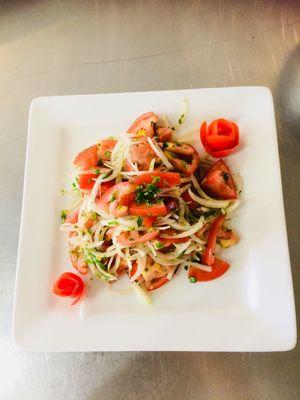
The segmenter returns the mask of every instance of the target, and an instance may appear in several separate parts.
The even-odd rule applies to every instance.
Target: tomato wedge
[[[164,204],[165,203],[155,203],[151,205],[145,204],[138,204],[134,202],[129,205],[129,215],[142,216],[142,217],[147,216],[152,217],[163,216],[167,215],[167,210]]]
[[[210,228],[206,248],[201,258],[204,265],[205,264],[211,266],[214,262],[215,256],[214,258],[214,253],[217,239],[219,230],[223,223],[224,223],[225,217],[224,215],[220,215],[215,219]]]
[[[129,246],[131,246],[153,240],[156,236],[158,236],[159,232],[153,230],[153,231],[145,233],[144,235],[140,236],[138,231],[130,231],[122,232],[117,239],[118,243]]]
[[[212,266],[212,271],[210,272],[202,270],[199,268],[195,267],[191,267],[189,268],[189,272],[188,274],[189,278],[195,278],[196,282],[203,281],[208,281],[216,279],[223,275],[229,268],[230,264],[221,259],[215,258],[214,263],[210,266]]]
[[[132,142],[130,149],[130,153],[131,159],[132,162],[137,164],[139,170],[148,170],[152,159],[156,159],[157,157],[153,150],[152,149],[145,136],[141,137],[139,140]],[[127,166],[126,170],[127,168],[128,170],[128,164]]]
[[[73,224],[77,223],[78,221],[79,211],[78,209],[73,211],[68,211],[67,213],[65,222],[67,222]]]
[[[129,182],[121,182],[109,188],[97,202],[97,205],[105,212],[111,215],[116,217],[120,217],[128,214],[128,205],[131,203],[135,196],[136,185]]]
[[[127,130],[128,133],[136,134],[145,132],[146,136],[152,137],[154,133],[154,124],[156,124],[158,120],[158,119],[157,115],[152,112],[148,112],[143,114],[133,122],[133,123]]]
[[[168,282],[169,282],[169,279],[166,277],[162,277],[155,280],[150,284],[149,284],[146,286],[148,291],[152,291],[156,289],[157,289],[162,286]]]
[[[156,182],[155,183],[158,187],[163,188],[175,186],[180,184],[180,174],[175,172],[166,172],[154,171],[152,172],[151,172],[139,175],[133,178],[132,182],[139,185],[142,184],[149,184],[153,183],[154,180]]]
[[[237,198],[237,194],[235,184],[232,177],[230,170],[223,160],[219,160],[208,170],[204,178],[201,183],[202,189],[210,196],[217,199],[221,199],[228,200]]]
[[[78,177],[78,184],[81,192],[84,193],[89,194],[91,191],[95,183],[96,178],[97,180],[98,175],[94,174],[80,174]]]
[[[76,299],[70,304],[72,305],[76,304],[82,297],[84,293],[85,289],[85,285],[82,279],[77,275],[71,272],[65,272],[58,277],[54,283],[53,288],[53,293],[58,296],[65,297],[70,297]]]
[[[154,217],[149,217],[146,216],[142,217],[142,227],[143,227],[147,229],[151,228],[156,220],[158,218]]]
[[[225,157],[229,155],[236,150],[239,143],[239,129],[236,123],[229,121],[225,119],[218,119],[211,122],[211,124],[207,127],[207,121],[203,122],[200,128],[200,136],[203,146],[208,153],[214,157],[218,158]]]
[[[111,158],[111,153],[114,147],[117,142],[116,140],[108,139],[106,140],[102,140],[98,145],[98,157],[103,161],[109,161]]]
[[[76,157],[74,161],[74,164],[78,167],[80,167],[85,170],[92,168],[96,166],[97,166],[98,160],[98,153],[97,155],[98,148],[96,144],[85,149],[79,153]]]

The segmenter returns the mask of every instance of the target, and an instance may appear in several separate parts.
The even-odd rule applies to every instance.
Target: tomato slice
[[[193,200],[188,191],[185,191],[182,195],[183,200],[188,203],[188,207],[191,209],[194,209],[198,207],[199,206],[199,202],[198,204],[197,202]]]
[[[201,258],[203,263],[207,265],[212,265],[214,262],[215,256],[214,258],[214,253],[217,239],[219,230],[224,222],[225,218],[225,216],[224,215],[220,215],[215,219],[210,228],[206,248]]]
[[[143,114],[133,122],[133,123],[127,130],[128,133],[136,134],[139,133],[143,133],[144,130],[146,135],[147,136],[152,137],[154,133],[154,124],[156,124],[158,120],[158,119],[157,115],[152,112],[148,112],[144,114]]]
[[[145,136],[143,136],[137,141],[132,142],[130,149],[131,159],[132,162],[137,164],[139,170],[148,170],[152,159],[156,159],[157,157],[153,150],[152,149]]]
[[[81,192],[84,193],[89,194],[91,191],[95,183],[96,178],[97,180],[98,175],[94,174],[80,174],[78,177],[78,184]]]
[[[154,171],[152,172],[151,172],[139,175],[133,178],[133,183],[140,185],[141,184],[149,184],[153,183],[153,181],[157,180],[156,185],[161,188],[170,187],[175,186],[180,184],[180,174],[175,172],[166,172]]]
[[[143,227],[147,229],[151,228],[156,220],[158,218],[154,217],[150,217],[144,216],[142,219],[142,227]]]
[[[223,160],[219,160],[208,170],[204,178],[201,183],[202,189],[210,196],[217,199],[221,199],[228,200],[237,198],[236,188],[230,171],[228,167]]]
[[[214,263],[210,266],[212,266],[212,271],[210,272],[202,270],[199,268],[195,267],[191,267],[189,268],[189,272],[188,274],[189,278],[195,278],[197,282],[204,281],[208,281],[216,279],[223,275],[229,268],[230,264],[221,259],[215,258]]]
[[[131,215],[140,216],[145,217],[143,216],[148,216],[152,217],[161,216],[167,215],[167,210],[164,204],[165,203],[156,203],[151,205],[145,204],[137,204],[134,202],[129,205],[129,214]]]
[[[111,181],[104,182],[102,183],[98,192],[98,195],[96,195],[100,197],[102,196],[112,187],[115,185],[115,180],[109,180]]]
[[[73,211],[68,211],[67,214],[65,222],[67,222],[73,224],[77,223],[78,221],[79,211],[78,209]]]
[[[166,277],[162,277],[155,280],[150,284],[149,284],[146,286],[148,291],[152,291],[159,288],[168,282],[169,282],[169,279]]]
[[[141,243],[142,243],[153,240],[157,235],[158,237],[159,232],[153,230],[153,231],[145,233],[144,235],[140,236],[138,231],[129,231],[123,232],[119,235],[118,239],[118,243],[129,246],[135,245]]]
[[[103,161],[109,161],[111,158],[111,153],[114,147],[117,142],[116,140],[108,139],[106,140],[102,140],[98,145],[98,157]]]
[[[105,192],[101,198],[97,202],[98,206],[105,212],[111,215],[116,217],[120,217],[128,214],[128,205],[131,203],[135,196],[136,185],[129,182],[122,182],[113,186]]]
[[[211,122],[209,126],[207,126],[207,122],[205,121],[201,124],[200,131],[200,136],[203,146],[208,153],[214,157],[223,157],[227,156],[236,150],[239,143],[239,129],[236,123],[229,121],[225,119],[218,119]]]
[[[78,167],[80,167],[85,170],[92,168],[96,166],[97,166],[98,161],[98,157],[97,153],[98,149],[97,145],[93,145],[81,151],[76,157],[74,161],[74,164]]]
[[[65,297],[70,297],[75,299],[71,305],[76,304],[82,297],[84,293],[85,289],[85,285],[82,279],[77,275],[71,272],[65,272],[58,277],[54,283],[53,288],[53,293],[58,296]]]
[[[132,268],[129,272],[130,279],[132,277],[133,277],[136,272],[138,267],[137,262],[133,262],[132,267]]]

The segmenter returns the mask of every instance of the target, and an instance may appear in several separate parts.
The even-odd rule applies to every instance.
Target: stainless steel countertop
[[[300,2],[296,0],[200,1],[84,0],[0,1],[0,149],[0,223],[1,229],[0,254],[0,399],[8,400],[73,399],[89,400],[136,399],[282,400],[300,399],[300,368],[299,345],[294,351],[283,353],[83,353],[26,353],[14,347],[11,341],[11,319],[16,259],[19,230],[29,104],[34,97],[48,95],[94,93],[248,85],[264,85],[270,87],[274,94],[290,253],[293,270],[296,304],[299,310],[300,275],[298,270],[300,263],[299,239],[300,225],[299,197],[300,193]]]

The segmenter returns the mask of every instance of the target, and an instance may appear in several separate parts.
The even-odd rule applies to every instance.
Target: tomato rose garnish
[[[70,297],[76,299],[70,304],[72,305],[76,304],[82,297],[84,293],[85,289],[85,285],[81,277],[71,272],[65,272],[60,275],[54,283],[53,288],[53,293],[58,296],[63,297]]]
[[[208,126],[206,121],[203,122],[200,129],[200,135],[201,141],[205,150],[212,156],[217,158],[224,157],[229,155],[235,151],[239,143],[239,129],[236,123],[229,121],[225,119],[219,119],[212,121]]]

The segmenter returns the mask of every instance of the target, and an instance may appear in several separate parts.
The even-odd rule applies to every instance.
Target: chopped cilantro
[[[189,279],[190,283],[196,283],[197,281],[198,280],[194,277],[192,275]]]
[[[116,196],[115,193],[113,193],[110,198],[109,203],[110,203],[116,200]]]
[[[137,186],[136,195],[135,199],[137,204],[141,204],[146,203],[149,205],[153,204],[155,200],[155,198],[159,192],[160,191],[157,185],[153,183],[150,184]]]
[[[95,171],[94,171],[96,175],[100,175],[100,169],[95,169]]]
[[[141,227],[143,224],[143,218],[139,216],[138,215],[137,222],[138,227]]]
[[[163,248],[164,246],[161,242],[157,241],[155,245],[156,248],[159,249]]]
[[[181,124],[183,123],[185,116],[185,114],[182,114],[178,120],[178,123]]]
[[[106,158],[110,158],[111,156],[111,151],[107,151],[109,150],[105,151],[104,155],[105,155]]]
[[[61,213],[61,223],[64,223],[67,217],[67,210],[62,210]]]
[[[110,221],[106,224],[109,226],[111,226],[118,225],[118,221],[117,220],[114,220]]]

